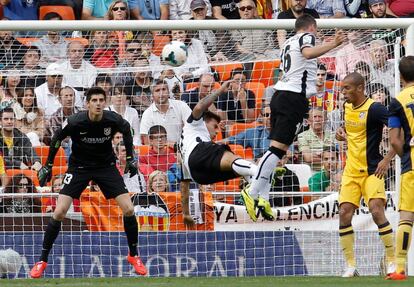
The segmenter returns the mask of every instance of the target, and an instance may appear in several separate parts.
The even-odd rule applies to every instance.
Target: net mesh
[[[223,118],[216,141],[228,143],[233,152],[248,160],[257,161],[268,148],[267,132],[270,122],[268,105],[274,93],[273,86],[280,77],[280,45],[295,32],[282,30],[174,31],[92,31],[88,32],[68,31],[31,32],[32,37],[19,37],[18,32],[0,32],[4,54],[0,55],[1,75],[1,110],[12,109],[11,120],[2,115],[2,135],[0,139],[4,171],[0,210],[0,245],[17,251],[21,256],[22,268],[1,270],[8,277],[26,277],[32,265],[38,258],[44,230],[56,205],[56,199],[63,183],[71,180],[65,174],[71,149],[70,138],[63,142],[54,162],[52,182],[40,189],[36,172],[46,161],[51,138],[68,116],[85,108],[84,90],[96,85],[102,87],[107,94],[107,108],[121,114],[130,124],[134,134],[134,144],[139,163],[140,176],[132,179],[124,175],[134,205],[139,227],[139,250],[151,276],[249,276],[272,275],[339,275],[344,265],[337,233],[338,202],[337,198],[347,147],[333,138],[342,121],[341,81],[349,72],[358,71],[366,78],[366,95],[387,106],[395,91],[395,54],[404,53],[404,46],[395,46],[397,37],[405,37],[402,29],[358,29],[345,31],[349,41],[319,59],[317,94],[310,98],[311,111],[287,156],[274,174],[270,200],[278,221],[251,223],[240,201],[239,193],[245,184],[241,178],[204,186],[191,184],[190,211],[197,224],[196,231],[187,229],[183,223],[179,185],[181,178],[179,158],[174,149],[189,110],[203,97],[220,87],[224,80],[235,79],[229,93],[221,95],[211,109]],[[114,200],[106,200],[95,183],[91,182],[80,198],[75,201],[63,223],[62,232],[53,246],[46,277],[129,276],[134,275],[125,259],[127,244],[123,233],[122,212]],[[356,251],[360,273],[374,275],[382,272],[384,251],[365,205],[356,214],[357,246]],[[160,59],[162,48],[172,40],[182,40],[188,47],[187,61],[181,67],[171,67]],[[158,114],[151,88],[158,79],[166,80],[170,100],[189,104],[187,108],[174,104],[170,114]],[[387,200],[387,215],[392,223],[396,224],[395,165],[393,161],[386,178]],[[121,144],[122,134],[116,134],[113,143],[121,173],[125,165],[125,147]],[[316,42],[332,41],[335,30],[319,30]],[[386,154],[390,148],[385,128],[381,153]],[[151,127],[158,125],[165,127],[151,134]],[[322,179],[321,171],[329,171],[329,178]],[[310,131],[323,131],[321,138]],[[308,180],[318,174],[319,182]],[[331,153],[322,153],[327,146]]]

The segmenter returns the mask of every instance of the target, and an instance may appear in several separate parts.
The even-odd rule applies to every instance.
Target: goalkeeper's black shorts
[[[106,199],[116,198],[117,196],[129,192],[119,171],[115,165],[112,166],[89,169],[90,168],[69,167],[63,180],[63,185],[60,193],[71,197],[78,200],[81,194],[89,184],[92,179],[100,188]]]

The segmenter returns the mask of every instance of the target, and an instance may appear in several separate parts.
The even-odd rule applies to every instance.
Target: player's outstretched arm
[[[321,56],[333,49],[339,46],[345,41],[346,37],[342,30],[337,30],[333,41],[324,43],[320,45],[312,47],[306,47],[302,49],[302,53],[305,58],[308,59],[313,59]]]
[[[181,198],[181,202],[183,214],[183,219],[185,226],[186,226],[190,228],[194,227],[195,223],[192,217],[191,216],[189,206],[189,194],[190,180],[187,180],[183,179],[180,184]]]
[[[200,119],[205,111],[207,111],[211,104],[213,104],[221,94],[226,93],[228,90],[231,82],[234,82],[231,80],[224,82],[221,87],[213,92],[209,95],[200,100],[194,108],[192,112],[192,115],[194,119]]]

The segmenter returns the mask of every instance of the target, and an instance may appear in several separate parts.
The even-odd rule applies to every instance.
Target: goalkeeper
[[[97,183],[107,199],[115,198],[123,213],[124,226],[129,248],[128,262],[133,266],[137,274],[144,275],[148,272],[138,255],[137,249],[138,235],[138,227],[132,203],[126,187],[122,178],[116,167],[116,160],[112,146],[112,138],[116,132],[121,132],[126,146],[127,158],[125,173],[130,173],[130,177],[137,174],[136,162],[133,156],[132,136],[129,123],[114,112],[104,110],[106,102],[105,90],[97,87],[92,87],[85,93],[87,109],[71,116],[55,134],[52,139],[47,162],[40,170],[38,174],[40,186],[45,186],[51,177],[54,158],[61,143],[67,136],[72,138],[72,151],[69,161],[69,165],[63,181],[63,187],[58,197],[56,209],[48,224],[44,237],[40,261],[35,264],[30,273],[31,278],[40,278],[47,266],[48,256],[54,242],[57,237],[66,214],[74,199],[78,199],[91,180]]]

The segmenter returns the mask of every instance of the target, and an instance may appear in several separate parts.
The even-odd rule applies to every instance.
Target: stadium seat
[[[65,153],[62,147],[60,147],[55,157],[53,165],[56,166],[67,166],[67,162]],[[34,147],[36,154],[40,157],[42,165],[44,165],[46,162],[49,152],[49,146],[36,146],[38,147]]]
[[[312,171],[309,165],[305,164],[286,164],[286,167],[291,170],[297,175],[299,180],[299,184],[301,188],[306,187],[308,187],[308,181],[309,179],[312,175]]]
[[[328,90],[336,90],[342,86],[342,82],[338,81],[326,81],[325,84],[325,88]]]
[[[241,178],[237,178],[222,182],[221,182],[214,184],[214,190],[217,192],[240,192],[240,190]],[[224,202],[230,204],[235,204],[235,198],[239,198],[238,197],[237,195],[227,195],[229,196],[224,196]],[[221,195],[216,195],[220,202],[221,200],[220,199]]]
[[[185,90],[188,91],[195,89],[199,87],[199,82],[189,82],[191,83],[186,83],[185,86]],[[220,88],[221,87],[220,83],[216,82],[215,81],[213,89],[216,90]]]
[[[255,95],[255,112],[256,118],[260,115],[260,111],[262,107],[264,92],[265,94],[265,87],[263,83],[259,82],[246,82],[246,89],[251,90]]]
[[[6,174],[9,178],[9,180],[14,176],[19,174],[23,174],[32,180],[32,181],[35,186],[39,186],[39,182],[37,176],[37,172],[33,170],[29,169],[24,170],[18,169],[8,169],[6,170]]]
[[[277,60],[269,61],[265,61],[255,62],[253,68],[250,79],[250,81],[255,82],[259,82],[263,83],[265,87],[267,87],[274,84],[275,71],[278,67],[279,69],[280,63],[281,62],[278,58]]]
[[[312,196],[303,196],[303,200],[302,198],[303,203],[307,203],[311,201],[312,201]],[[305,187],[301,187],[300,190],[302,192],[309,192],[309,188],[307,186]]]
[[[241,145],[233,144],[229,144],[229,146],[233,152],[234,154],[238,155],[243,158],[246,159],[253,159],[253,153],[251,148],[246,148],[246,149]]]
[[[154,35],[154,41],[153,50],[152,50],[155,55],[160,56],[162,52],[163,47],[168,43],[171,41],[170,37],[166,35]]]
[[[258,126],[262,125],[262,123],[255,121],[256,122],[246,123],[234,123],[234,124],[230,126],[229,132],[229,136],[233,136],[245,131],[247,129],[253,128]]]
[[[138,155],[148,155],[150,150],[150,146],[148,145],[143,145],[139,146],[135,146],[135,150]]]
[[[68,167],[66,166],[53,166],[52,169],[52,176],[61,175],[66,173]]]
[[[230,63],[232,64],[216,65],[212,66],[213,69],[218,73],[220,80],[220,81],[224,81],[230,79],[232,70],[238,68],[239,68],[243,69],[243,65],[240,63]]]
[[[23,38],[19,37],[15,39],[20,42],[23,45],[27,46],[31,46],[33,42],[37,41],[40,39],[38,38],[34,38],[36,37],[31,38],[27,37],[29,38]]]
[[[55,5],[47,5],[43,6],[39,6],[39,20],[43,20],[45,15],[49,13],[55,13],[59,14],[62,18],[64,20],[75,20],[75,16],[73,8],[71,6]]]

